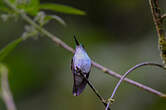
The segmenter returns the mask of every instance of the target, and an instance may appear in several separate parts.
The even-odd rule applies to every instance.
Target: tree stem
[[[2,64],[0,64],[0,68],[1,80],[1,95],[4,102],[7,108],[7,110],[16,110],[16,108],[13,98],[12,93],[9,86],[8,81],[8,71],[7,67]]]

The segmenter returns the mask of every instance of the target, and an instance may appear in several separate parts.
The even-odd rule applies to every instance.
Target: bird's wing
[[[73,87],[73,95],[75,96],[79,96],[83,91],[84,90],[87,83],[86,79],[84,79],[79,73],[75,73],[77,72],[74,67],[73,59],[72,58],[71,64],[71,68],[73,75],[74,82]],[[89,74],[90,72],[86,73],[83,73],[86,77],[88,80]]]
[[[76,82],[76,77],[75,79],[76,72],[75,74],[76,70],[74,68],[73,58],[71,61],[71,68],[73,76],[74,81],[73,86],[73,95],[76,96],[75,91],[77,91]]]
[[[71,61],[71,68],[73,75],[75,73],[73,61],[73,58]]]
[[[81,76],[75,75],[74,75],[76,79],[81,79],[82,81],[78,83],[77,80],[74,87],[73,85],[73,95],[79,96],[83,91],[85,88],[87,84],[87,83],[86,79]],[[88,80],[89,74],[89,73],[86,73],[86,77]]]

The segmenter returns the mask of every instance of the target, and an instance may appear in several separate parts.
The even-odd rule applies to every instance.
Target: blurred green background
[[[148,0],[40,0],[44,3],[53,2],[68,5],[88,12],[86,16],[69,15],[51,12],[47,12],[61,16],[66,22],[68,26],[64,27],[55,21],[50,22],[45,28],[52,33],[59,37],[68,44],[74,48],[75,46],[73,39],[73,34],[77,35],[79,40],[84,44],[89,55],[92,59],[116,72],[122,74],[128,70],[131,67],[138,63],[146,61],[161,63],[157,42],[158,41],[148,2]],[[41,36],[37,39],[30,39],[23,42],[8,56],[4,62],[8,66],[10,71],[9,75],[9,79],[11,87],[18,110],[103,110],[104,108],[98,99],[94,94],[91,89],[87,86],[85,91],[79,96],[75,98],[72,94],[72,87],[73,81],[70,66],[71,60],[73,55],[69,52],[62,48],[57,46],[54,42],[45,37]],[[111,106],[113,110],[166,110],[166,100],[126,83],[123,83],[117,91],[115,103]],[[166,73],[164,70],[154,67],[143,67],[131,73],[128,77],[136,81],[140,82],[163,92],[166,91]],[[25,23],[20,17],[19,22],[12,19],[6,22],[0,21],[0,48],[2,48],[11,41],[20,37],[24,30]],[[92,67],[90,78],[91,81],[102,95],[106,98],[110,96],[118,80],[110,76],[105,74],[96,68]],[[166,0],[161,0],[160,3],[163,13],[166,9]],[[5,110],[5,106],[2,100],[0,100],[0,109]]]

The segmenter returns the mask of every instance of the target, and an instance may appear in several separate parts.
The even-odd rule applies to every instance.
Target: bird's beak
[[[77,46],[79,46],[80,45],[77,39],[76,40],[76,36],[74,34],[74,39]]]

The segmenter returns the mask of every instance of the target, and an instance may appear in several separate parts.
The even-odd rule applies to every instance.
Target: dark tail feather
[[[84,79],[80,85],[75,85],[74,83],[73,88],[73,94],[74,96],[78,96],[82,93],[85,88],[87,83],[86,80],[85,81]]]
[[[73,74],[74,78],[73,90],[73,94],[74,96],[78,96],[82,93],[85,88],[87,83],[86,79],[83,78],[83,77],[75,75],[76,74]],[[89,73],[87,73],[86,76],[87,80],[89,77]]]

